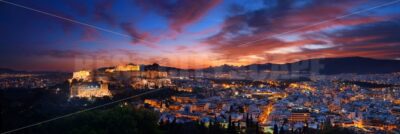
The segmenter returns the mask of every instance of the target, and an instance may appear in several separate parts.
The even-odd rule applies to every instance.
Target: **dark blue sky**
[[[68,71],[129,63],[146,64],[156,62],[165,65],[186,68],[198,68],[223,64],[244,65],[254,63],[282,63],[313,58],[358,56],[388,59],[400,59],[400,0],[390,0],[337,0],[298,0],[231,0],[227,1],[211,0],[92,0],[85,1],[77,0],[9,0],[0,4],[0,67],[30,70],[59,70]]]

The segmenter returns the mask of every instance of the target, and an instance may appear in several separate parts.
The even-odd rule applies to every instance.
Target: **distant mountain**
[[[25,71],[17,70],[6,68],[0,68],[0,74],[6,74],[4,73],[11,74],[61,74],[59,73],[65,74],[69,72],[57,71]]]
[[[198,69],[199,71],[203,71],[209,73],[220,72],[224,72],[235,71],[242,70],[243,68],[235,66],[224,64],[224,65],[213,67],[206,68],[202,69]]]
[[[16,73],[26,73],[26,71],[19,71],[11,69],[5,68],[0,68],[0,74],[5,73],[13,74]]]
[[[365,74],[378,74],[387,73],[400,72],[400,60],[390,60],[376,59],[360,57],[346,57],[344,58],[330,58],[312,59],[304,60],[296,62],[283,64],[274,64],[270,63],[260,64],[253,64],[242,66],[223,65],[219,66],[211,67],[200,69],[182,69],[173,67],[161,66],[157,64],[143,65],[140,66],[145,70],[175,71],[186,71],[190,72],[197,71],[208,73],[222,72],[239,71],[260,71],[286,71],[294,73],[302,73],[306,74],[310,73],[325,74],[325,75],[346,73]],[[37,73],[39,72],[20,71],[4,68],[0,68],[0,73]],[[103,71],[106,69],[113,68],[115,67],[105,67],[97,69],[99,71]]]
[[[320,74],[335,74],[346,73],[365,74],[369,74],[373,73],[380,74],[385,73],[400,72],[400,60],[389,60],[375,59],[359,57],[347,57],[345,58],[334,58],[316,59],[306,60],[309,62],[316,62],[320,65],[324,65],[323,66],[319,71]]]
[[[286,71],[294,73],[314,73],[330,75],[331,74],[351,73],[360,74],[368,74],[372,73],[377,74],[397,72],[400,72],[400,60],[387,60],[377,59],[358,57],[346,57],[344,58],[328,58],[314,59],[304,60],[296,62],[283,64],[273,64],[269,63],[263,64],[252,64],[244,66],[236,67],[237,66],[224,65],[202,69],[199,70],[206,72],[215,72],[244,71],[248,70],[257,71]]]

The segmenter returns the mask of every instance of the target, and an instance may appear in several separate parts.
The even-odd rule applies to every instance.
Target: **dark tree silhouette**
[[[274,124],[273,134],[278,134],[279,133],[277,124]]]

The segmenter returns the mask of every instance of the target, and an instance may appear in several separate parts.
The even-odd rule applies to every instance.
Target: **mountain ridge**
[[[228,65],[226,64],[218,66],[204,68],[198,69],[183,69],[175,67],[163,66],[156,64],[144,65],[140,65],[146,70],[152,70],[175,71],[201,71],[207,73],[223,72],[238,71],[287,71],[293,73],[314,73],[327,75],[336,74],[348,73],[361,74],[380,74],[387,73],[400,72],[400,60],[380,59],[369,58],[363,57],[341,57],[339,58],[321,58],[302,60],[294,62],[282,64],[267,63],[259,64],[261,63],[238,66]],[[23,71],[5,68],[0,68],[0,73],[31,73],[35,71]],[[101,67],[96,70],[100,70],[113,67]]]
[[[378,59],[369,58],[363,57],[343,57],[339,58],[321,58],[302,60],[294,62],[282,64],[267,63],[261,64],[251,64],[242,66],[238,66],[224,65],[200,69],[200,70],[205,71],[210,71],[214,70],[225,71],[250,70],[255,71],[279,71],[300,72],[309,73],[328,74],[326,75],[335,74],[347,73],[364,74],[378,74],[387,73],[400,72],[400,60]]]

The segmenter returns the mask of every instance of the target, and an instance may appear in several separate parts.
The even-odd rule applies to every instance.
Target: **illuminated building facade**
[[[197,102],[197,99],[195,97],[191,96],[171,96],[171,99],[176,102],[181,103],[192,103]]]
[[[167,72],[153,71],[140,71],[142,72],[132,73],[131,72],[132,77],[131,82],[132,80],[131,86],[135,89],[141,89],[146,88],[151,89],[164,87],[169,86],[173,85],[172,84],[171,80],[168,77],[168,76]]]
[[[108,88],[108,84],[104,83],[94,82],[80,82],[78,83],[73,83],[71,84],[70,93],[70,97],[86,98],[99,97],[112,96],[111,93]]]
[[[149,106],[160,108],[161,106],[161,102],[157,100],[153,99],[145,99],[144,102],[146,104],[151,105]]]
[[[103,70],[83,71],[74,72],[73,77],[69,80],[71,88],[71,97],[95,97],[112,96],[108,88],[109,84],[113,86],[120,87],[130,86],[135,89],[153,89],[171,86],[172,83],[168,76],[167,72],[160,71],[147,69],[149,70],[144,71],[145,69],[141,70],[140,65],[127,64],[129,65],[121,65]]]
[[[110,73],[114,72],[118,72],[133,71],[140,71],[140,67],[139,65],[135,65],[129,64],[127,65],[119,65],[112,69],[107,69],[104,71]]]
[[[308,120],[310,117],[310,113],[306,112],[292,112],[290,116],[289,117],[289,121],[292,122],[303,122],[308,121]]]
[[[81,80],[85,81],[90,80],[90,75],[91,75],[90,71],[83,70],[81,71],[73,72],[73,76],[72,79]]]

